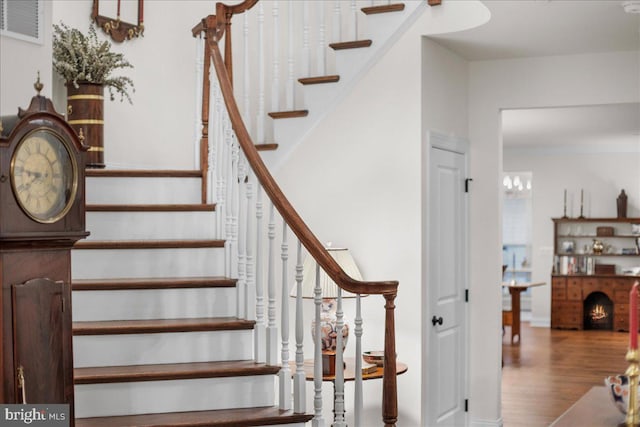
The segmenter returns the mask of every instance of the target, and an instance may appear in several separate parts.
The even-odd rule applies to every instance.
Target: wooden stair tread
[[[274,119],[293,118],[306,117],[308,114],[308,110],[294,110],[292,111],[271,112],[267,114]]]
[[[235,287],[237,280],[224,277],[163,277],[159,278],[121,278],[91,279],[72,279],[72,288],[74,291],[95,290],[129,290],[152,289],[173,289],[192,288]]]
[[[187,332],[233,330],[242,330],[253,329],[256,321],[239,319],[235,317],[215,317],[211,318],[156,319],[140,320],[85,321],[79,322],[73,322],[73,336],[90,335],[106,335],[127,334],[160,333]]]
[[[265,143],[263,144],[255,144],[256,150],[259,151],[272,151],[277,149],[278,148],[278,144],[276,143]]]
[[[151,381],[178,380],[204,378],[214,378],[261,375],[272,375],[279,372],[280,367],[256,363],[252,360],[243,360],[239,361],[224,361],[141,365],[113,366],[74,368],[74,384],[94,384]]]
[[[387,13],[392,12],[403,11],[406,6],[402,3],[397,3],[393,4],[375,6],[367,7],[360,8],[363,13],[368,15],[373,14]]]
[[[178,239],[170,239],[168,240],[107,240],[103,241],[95,240],[91,240],[79,241],[74,245],[74,249],[166,249],[189,248],[220,248],[224,247],[224,240],[206,239],[194,239],[190,240]]]
[[[134,415],[107,417],[85,418],[78,418],[75,423],[76,427],[167,427],[171,426],[180,427],[231,427],[258,426],[294,423],[304,423],[312,419],[314,415],[306,414],[295,414],[291,411],[284,411],[274,407],[259,407],[257,408],[248,408],[170,413]]]
[[[325,76],[319,76],[313,77],[299,78],[298,80],[301,84],[306,85],[316,84],[333,83],[337,82],[341,79],[339,75],[329,75]]]
[[[355,41],[340,42],[332,43],[329,45],[332,49],[337,50],[354,49],[359,48],[363,48],[371,46],[373,40],[357,40]]]
[[[185,212],[198,211],[211,212],[215,211],[216,204],[88,204],[86,207],[86,211],[97,212]]]
[[[85,173],[86,177],[154,177],[156,178],[161,177],[184,178],[202,178],[202,172],[198,170],[134,170],[102,169],[96,169],[88,168]]]

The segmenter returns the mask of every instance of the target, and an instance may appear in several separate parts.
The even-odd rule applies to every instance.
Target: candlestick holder
[[[585,191],[581,190],[580,208],[580,216],[577,218],[581,219],[585,219],[585,216],[583,215],[584,201],[584,192]]]
[[[638,411],[638,378],[640,374],[640,368],[639,364],[640,360],[638,349],[629,348],[626,357],[627,362],[629,362],[629,366],[625,372],[629,379],[629,393],[628,406],[625,421],[625,426],[638,426],[640,423],[640,415]]]

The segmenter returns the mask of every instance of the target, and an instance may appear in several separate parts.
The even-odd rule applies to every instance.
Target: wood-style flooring
[[[601,331],[569,331],[530,327],[528,323],[522,323],[521,334],[522,341],[520,345],[510,345],[510,327],[506,328],[502,346],[504,366],[502,372],[502,412],[504,427],[547,427],[592,387],[598,385],[603,385],[604,376],[625,372],[627,366],[625,356],[628,345],[628,333]]]

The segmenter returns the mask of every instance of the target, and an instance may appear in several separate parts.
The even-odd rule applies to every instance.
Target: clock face
[[[59,135],[49,130],[37,129],[28,134],[19,142],[12,159],[11,168],[12,187],[20,206],[33,220],[43,223],[52,223],[63,217],[72,205],[77,188],[77,166],[64,141]]]

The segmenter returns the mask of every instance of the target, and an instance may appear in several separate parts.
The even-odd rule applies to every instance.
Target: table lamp
[[[336,313],[338,292],[338,287],[335,283],[323,270],[319,268],[319,281],[322,292],[320,331],[323,359],[323,375],[335,375],[335,355],[337,348],[337,330],[336,323],[337,317]],[[358,280],[363,280],[360,272],[349,250],[345,248],[335,248],[328,246],[327,250],[332,257],[351,278]],[[302,298],[313,299],[316,282],[316,263],[312,256],[307,256],[303,264]],[[344,321],[342,333],[343,337],[343,350],[347,343],[349,331],[348,323]],[[356,295],[342,290],[342,298],[355,298]],[[315,337],[315,319],[313,319],[311,326],[312,337]],[[297,296],[295,286],[290,295],[293,297]]]

